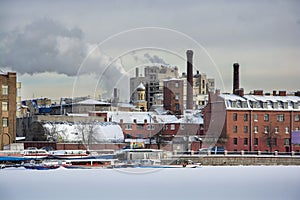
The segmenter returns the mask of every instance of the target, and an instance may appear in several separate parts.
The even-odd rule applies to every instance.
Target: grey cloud
[[[157,63],[161,64],[168,65],[168,63],[166,63],[163,59],[156,55],[151,56],[149,53],[145,53],[144,56],[144,57],[152,63]]]
[[[68,29],[58,22],[47,18],[44,18],[27,25],[22,29],[15,30],[1,35],[0,48],[1,50],[0,55],[2,59],[0,62],[1,66],[11,68],[22,74],[26,73],[31,74],[45,72],[53,72],[62,73],[71,76],[76,75],[77,69],[79,65],[85,56],[86,45],[83,41],[83,34],[81,30],[77,28]]]
[[[83,32],[78,28],[69,28],[57,21],[47,18],[42,18],[27,25],[20,29],[16,29],[13,31],[0,34],[0,65],[1,67],[16,71],[21,74],[28,74],[32,75],[37,73],[52,72],[69,76],[73,76],[85,74],[92,74],[99,77],[102,77],[102,89],[108,92],[111,90],[111,83],[116,82],[119,77],[123,75],[122,68],[122,64],[118,62],[111,63],[112,58],[100,51],[100,50],[96,45],[85,42]]]

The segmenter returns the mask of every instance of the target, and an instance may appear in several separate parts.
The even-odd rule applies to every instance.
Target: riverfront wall
[[[200,163],[205,166],[209,165],[212,166],[217,166],[230,165],[228,166],[247,165],[300,165],[300,156],[237,156],[231,156],[233,155],[227,156],[223,155],[203,156],[194,156],[190,155],[192,156],[174,156],[173,158],[177,159],[186,160],[191,160],[196,163]]]

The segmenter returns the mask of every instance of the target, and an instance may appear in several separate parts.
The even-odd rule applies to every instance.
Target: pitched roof
[[[99,101],[92,99],[86,99],[88,100],[84,100],[76,103],[76,104],[91,105],[110,105],[110,103],[101,101]]]

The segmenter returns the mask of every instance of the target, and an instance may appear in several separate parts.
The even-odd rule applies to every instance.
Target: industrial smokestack
[[[239,91],[238,93],[239,87],[239,65],[238,63],[234,63],[233,66],[234,70],[233,75],[233,94],[234,94],[238,95]]]
[[[135,68],[135,77],[139,77],[139,68]]]
[[[118,98],[118,89],[116,88],[114,88],[114,98]]]
[[[193,109],[193,51],[191,50],[187,50],[186,54],[187,56],[187,96],[186,109]]]
[[[113,94],[112,106],[117,106],[117,104],[119,101],[119,91],[116,87],[115,89],[114,87]]]

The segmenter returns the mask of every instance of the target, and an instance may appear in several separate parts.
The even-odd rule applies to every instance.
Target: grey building
[[[137,67],[136,72],[136,76],[130,79],[130,86],[131,102],[133,102],[137,100],[136,88],[141,83],[145,84],[146,92],[146,100],[148,104],[147,106],[150,111],[152,107],[157,101],[157,96],[162,95],[163,93],[163,89],[164,85],[163,82],[165,79],[178,78],[179,74],[178,71],[178,67],[174,66],[176,67],[166,66],[161,65],[159,66],[146,66],[144,69],[144,76],[140,75]]]

